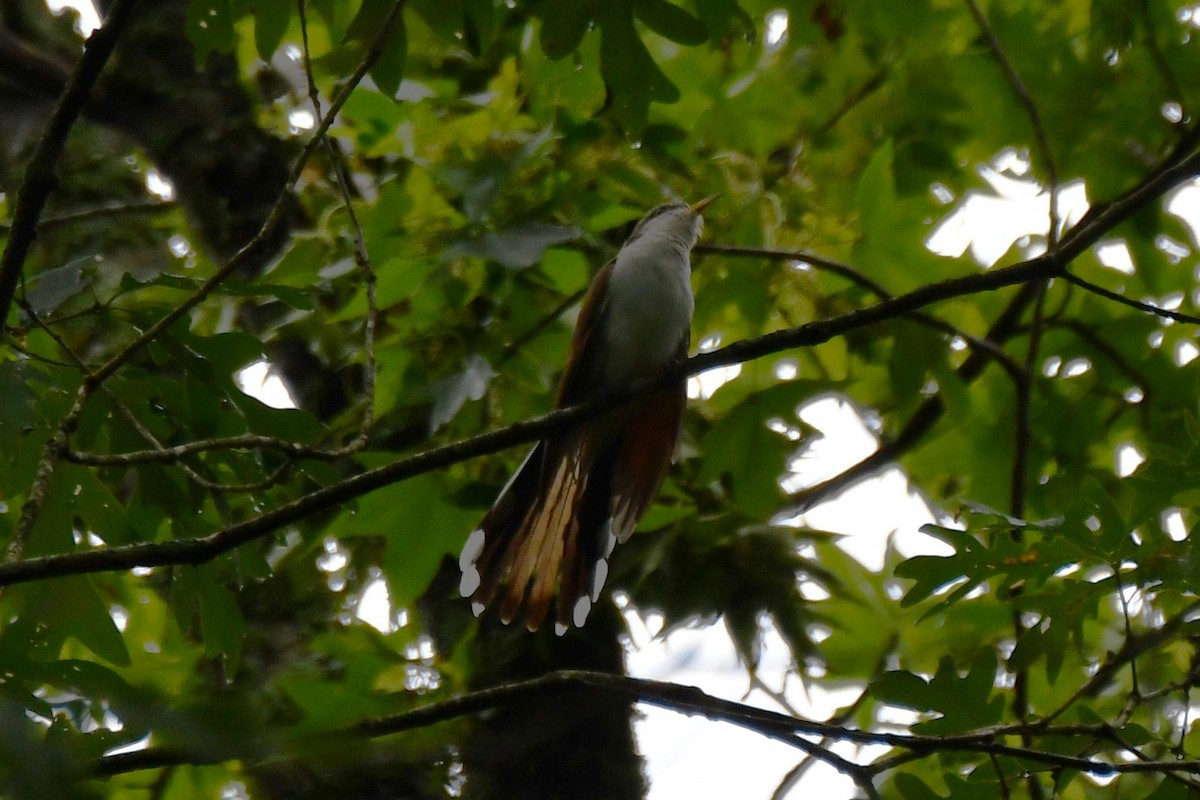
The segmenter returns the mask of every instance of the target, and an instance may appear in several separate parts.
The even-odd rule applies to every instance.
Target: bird
[[[582,627],[608,575],[608,560],[616,544],[625,542],[652,503],[671,463],[678,454],[687,385],[682,381],[653,391],[536,444],[466,541],[460,556],[460,595],[471,600],[476,617],[499,597],[499,617],[508,625],[526,604],[525,623],[530,632],[539,630],[557,593],[555,632],[562,636],[570,626]],[[675,201],[655,206],[639,221],[618,252],[593,278],[581,304],[554,407],[566,407],[597,398],[622,396],[661,377],[665,369],[687,358],[694,301],[690,279],[690,254],[703,228],[702,212],[719,194],[691,204]]]

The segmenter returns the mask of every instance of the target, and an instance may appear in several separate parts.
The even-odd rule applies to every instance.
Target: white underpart
[[[657,376],[677,355],[677,348],[689,330],[694,304],[690,282],[690,250],[699,235],[701,219],[682,204],[650,220],[619,252],[608,284],[605,308],[603,384],[606,390],[613,392],[627,391],[635,385]]]

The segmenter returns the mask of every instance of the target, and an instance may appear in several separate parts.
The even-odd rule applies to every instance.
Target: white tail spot
[[[598,601],[601,592],[608,576],[609,568],[607,561],[601,558],[595,565],[591,595],[591,600],[594,602]]]
[[[475,563],[482,551],[485,543],[486,535],[483,529],[477,529],[472,532],[464,546],[459,560],[459,564],[464,573],[473,568]]]
[[[575,605],[573,612],[573,622],[576,627],[582,627],[585,623],[592,606],[592,602],[589,597],[584,596],[579,598]]]
[[[472,566],[468,566],[462,573],[460,580],[460,596],[465,597],[471,597],[479,587],[481,583],[481,577],[479,571]]]
[[[606,522],[602,529],[606,538],[603,558],[607,559],[612,553],[617,542],[617,538],[613,531],[613,519],[610,517]]]

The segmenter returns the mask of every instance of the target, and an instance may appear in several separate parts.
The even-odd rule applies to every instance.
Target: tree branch
[[[312,492],[253,519],[238,523],[205,537],[125,545],[109,548],[46,556],[0,564],[0,586],[57,576],[176,564],[199,564],[324,509],[331,508],[390,484],[475,457],[561,433],[580,420],[633,398],[626,397],[577,405],[398,460]],[[1048,254],[1020,264],[928,285],[905,295],[832,318],[738,342],[721,349],[697,355],[640,391],[648,391],[717,366],[725,366],[798,347],[820,344],[841,334],[906,314],[931,303],[1045,278],[1061,273],[1062,265]]]
[[[238,523],[205,537],[135,544],[0,563],[0,586],[59,576],[165,565],[202,563],[308,516],[409,477],[562,432],[589,414],[597,414],[617,402],[582,404],[410,456],[312,492],[253,519]],[[645,391],[718,366],[728,366],[794,348],[820,344],[842,334],[916,311],[933,303],[1063,275],[1067,264],[1099,239],[1110,229],[1177,183],[1191,177],[1200,166],[1200,156],[1193,155],[1160,170],[1101,213],[1088,216],[1085,229],[1074,228],[1058,245],[1041,256],[1010,266],[926,285],[908,293],[843,315],[733,343],[727,347],[694,356]],[[940,404],[920,426],[909,425],[908,438],[895,440],[891,449],[882,448],[859,465],[895,456],[901,448],[909,448],[940,415]],[[835,478],[801,493],[807,495],[840,479]],[[1021,306],[1014,301],[1009,307],[1018,318]],[[1017,299],[1034,291],[1027,285]]]
[[[616,402],[583,404],[406,457],[312,492],[253,519],[238,523],[205,537],[145,543],[19,560],[20,549],[10,548],[8,562],[0,565],[0,586],[59,576],[165,565],[201,563],[313,514],[409,477],[561,432],[587,415],[599,413]],[[733,343],[725,348],[696,355],[644,391],[716,367],[737,364],[793,348],[818,345],[842,334],[916,311],[933,303],[1065,275],[1067,265],[1113,228],[1170,189],[1200,172],[1200,153],[1177,154],[1118,199],[1092,210],[1054,246],[1042,255],[1014,265],[929,284],[903,295],[835,317]],[[110,375],[132,355],[129,351],[148,342],[145,335],[87,378],[59,431],[46,445],[34,485],[43,487],[39,497],[28,499],[25,507],[41,507],[55,461],[67,450],[66,441],[91,387]],[[848,484],[914,445],[941,415],[940,401],[917,412],[927,411],[917,426],[911,421],[902,437],[838,477],[803,492],[801,500],[810,500],[821,490]],[[1033,297],[1035,289],[1026,284],[993,329],[1003,324],[1015,326],[1024,308],[1023,299]],[[336,99],[317,134],[325,132],[341,104]],[[310,155],[319,142],[314,136],[304,151]],[[343,103],[353,82],[338,95]],[[404,0],[398,0],[391,13],[397,13]],[[147,332],[161,331],[161,323]],[[973,362],[969,357],[959,371]],[[359,77],[367,70],[360,64]],[[980,356],[977,371],[985,363]]]
[[[369,258],[363,230],[354,207],[350,186],[350,178],[332,140],[325,131],[318,134],[329,157],[335,180],[354,234],[354,257],[366,289],[367,311],[364,323],[364,356],[363,385],[364,407],[358,433],[350,442],[330,452],[335,457],[349,455],[366,447],[375,419],[375,392],[377,373],[375,350],[375,337],[378,321],[378,309],[376,293],[377,277]],[[301,27],[304,66],[309,95],[317,119],[322,118],[321,102],[311,64],[305,0],[297,0],[297,9]]]
[[[509,705],[551,700],[587,689],[605,692],[629,702],[636,702],[734,725],[785,742],[807,752],[812,744],[799,737],[815,735],[862,745],[883,745],[908,751],[900,760],[861,765],[840,758],[849,771],[871,777],[913,758],[948,752],[970,752],[1009,757],[1027,762],[1077,770],[1102,777],[1126,773],[1179,773],[1200,771],[1200,760],[1138,761],[1102,761],[1092,758],[1004,744],[994,732],[972,732],[942,736],[916,735],[864,730],[814,721],[711,696],[696,687],[594,671],[561,670],[527,680],[480,690],[384,717],[369,719],[330,735],[375,738],[423,728]],[[89,772],[96,776],[109,776],[137,770],[181,764],[212,764],[236,758],[280,757],[282,753],[233,754],[216,752],[190,753],[181,750],[153,748],[101,758],[92,762]],[[1098,728],[1077,726],[1040,733],[1096,735]],[[1009,725],[1009,734],[1018,729]]]
[[[1116,226],[1174,187],[1200,173],[1200,153],[1176,149],[1167,158],[1162,165],[1117,199],[1091,208],[1086,215],[1040,258],[1060,259],[1064,267],[1056,275],[1067,280],[1074,278],[1065,266],[1101,239]],[[945,406],[936,394],[921,405],[893,440],[883,442],[878,450],[840,473],[793,495],[793,511],[800,512],[889,466],[923,439],[941,417]],[[1027,286],[1012,300],[985,338],[1000,343],[1017,330],[1021,315],[1026,307],[1036,296],[1036,287]],[[962,380],[971,380],[981,373],[987,362],[974,351],[957,371]],[[1192,140],[1193,149],[1200,142]]]
[[[27,167],[15,200],[7,245],[0,259],[0,326],[7,320],[28,253],[36,237],[37,223],[48,197],[56,185],[55,169],[71,129],[87,102],[89,94],[113,51],[120,36],[130,19],[137,0],[115,0],[106,16],[104,23],[85,43],[84,52],[71,75]]]
[[[35,472],[35,478],[27,495],[12,537],[3,556],[6,563],[15,562],[21,557],[48,493],[51,478],[58,462],[68,450],[69,438],[78,424],[92,392],[138,352],[204,300],[227,278],[242,266],[258,256],[260,250],[267,246],[286,213],[289,193],[299,180],[304,168],[350,95],[379,58],[406,0],[395,0],[387,17],[352,76],[338,93],[314,134],[305,145],[295,163],[273,208],[257,234],[183,302],[162,317],[132,342],[83,379],[73,404],[43,448]],[[114,10],[136,0],[117,0]]]
[[[810,265],[816,270],[838,275],[870,292],[883,301],[891,299],[895,296],[882,286],[849,265],[807,252],[701,243],[693,248],[694,252],[739,257],[761,258],[778,261],[795,261]],[[930,314],[917,311],[907,315],[927,326],[963,340],[973,349],[985,351],[1016,379],[1020,379],[1022,367],[990,339],[976,337]]]
[[[1104,288],[1087,280],[1071,274],[1063,274],[1064,280],[1091,293],[1138,310],[1164,318],[1187,324],[1200,324],[1200,317],[1171,310],[1134,300]]]
[[[37,232],[42,233],[51,229],[80,222],[138,213],[156,213],[177,208],[177,204],[172,201],[165,201],[157,199],[108,204],[40,218],[37,223]],[[11,223],[0,223],[0,232],[8,232],[11,228]]]

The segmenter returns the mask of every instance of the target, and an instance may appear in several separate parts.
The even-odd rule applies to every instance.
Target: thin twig
[[[1026,515],[1026,494],[1029,481],[1029,456],[1032,442],[1031,421],[1032,395],[1037,374],[1036,365],[1041,337],[1044,327],[1044,312],[1047,281],[1035,283],[1037,293],[1033,303],[1033,317],[1030,329],[1023,378],[1015,383],[1014,446],[1012,470],[1010,477],[1010,516],[1022,520]],[[1014,674],[1012,709],[1016,719],[1024,723],[1029,718],[1029,669],[1024,667]],[[1019,608],[1014,607],[1011,614],[1014,641],[1020,641],[1026,630]],[[1027,779],[1030,796],[1036,800],[1044,796],[1044,791],[1036,775],[1030,774]],[[1023,542],[1023,530],[1015,526],[1009,535],[1018,543]],[[1021,737],[1022,746],[1029,747],[1032,743],[1032,736],[1025,732]]]
[[[823,135],[827,134],[849,113],[883,86],[887,74],[885,70],[880,69],[865,82],[850,93],[836,110],[818,129],[819,134]]]
[[[760,258],[777,261],[795,261],[810,265],[816,270],[838,275],[870,292],[878,298],[884,300],[892,299],[894,295],[882,286],[850,265],[803,251],[793,251],[776,249],[701,243],[694,247],[695,252],[738,257]],[[1000,347],[989,339],[976,337],[933,315],[918,311],[907,315],[923,324],[961,339],[974,350],[982,351],[989,355],[1017,380],[1021,378],[1021,367]]]
[[[1052,247],[1039,258],[1056,258],[1067,264],[1099,241],[1119,223],[1181,183],[1194,177],[1200,172],[1200,153],[1176,147],[1163,164],[1118,198],[1107,203],[1094,206]],[[800,512],[889,466],[923,439],[941,417],[944,407],[941,398],[935,395],[923,402],[895,438],[883,441],[878,450],[840,473],[793,495],[793,511]],[[986,338],[997,342],[1002,341],[1019,328],[1019,318],[1036,295],[1036,287],[1028,284],[1013,299],[989,332]],[[973,353],[957,370],[961,380],[971,380],[980,374],[986,362]],[[1078,279],[1064,269],[1056,275],[1077,284]],[[1200,135],[1191,145],[1200,145]]]
[[[1082,685],[1063,703],[1040,720],[1039,726],[1047,726],[1064,713],[1072,706],[1084,698],[1094,696],[1110,683],[1118,670],[1131,660],[1148,651],[1172,639],[1183,626],[1192,621],[1200,611],[1200,601],[1195,601],[1159,626],[1139,636],[1127,637],[1120,649],[1108,657],[1088,680]]]
[[[531,341],[539,335],[559,318],[567,310],[581,301],[586,292],[586,288],[577,291],[566,297],[536,323],[522,334],[505,346],[496,363],[497,368],[504,365]]]
[[[177,208],[177,204],[173,201],[153,200],[140,200],[124,203],[112,203],[40,218],[37,224],[37,232],[42,233],[52,229],[76,223],[132,214],[156,213]],[[0,223],[0,232],[6,233],[12,228],[10,223]]]
[[[186,478],[207,491],[231,493],[243,493],[263,490],[277,484],[290,469],[290,462],[286,462],[271,474],[259,481],[236,484],[223,483],[206,478],[187,464],[179,463],[180,468]],[[165,448],[151,430],[145,425],[119,396],[105,384],[99,388],[127,422],[153,449],[145,452],[152,453],[164,453]],[[54,329],[45,322],[27,302],[17,297],[15,302],[37,327],[44,331],[74,363],[74,367],[84,373],[88,370],[86,363]],[[64,454],[64,460],[73,461],[71,450]],[[180,459],[172,459],[173,464]]]
[[[1183,313],[1137,301],[1106,289],[1085,279],[1069,273],[1062,276],[1064,280],[1089,292],[1132,308],[1161,317],[1188,324],[1200,324],[1200,317]]]
[[[95,453],[69,448],[64,455],[64,459],[73,463],[91,466],[125,466],[148,463],[174,464],[189,455],[211,451],[261,449],[276,450],[290,457],[329,461],[340,458],[337,452],[279,438],[258,434],[243,434],[234,436],[198,440],[177,445],[145,450],[129,451],[122,453]]]
[[[338,188],[354,234],[354,253],[356,265],[362,274],[366,289],[367,309],[364,325],[363,417],[357,435],[343,446],[331,451],[332,457],[341,457],[355,453],[367,445],[370,432],[374,424],[377,369],[375,342],[378,317],[377,294],[377,278],[369,257],[361,224],[355,210],[350,188],[350,179],[331,139],[325,131],[320,136],[330,160]],[[309,94],[316,118],[322,118],[321,103],[311,65],[305,0],[296,0],[302,35],[303,59]]]
[[[1031,94],[1005,52],[995,32],[975,0],[964,0],[1000,69],[1029,118],[1037,151],[1046,173],[1049,193],[1049,228],[1047,236],[1048,245],[1052,246],[1058,239],[1060,223],[1057,206],[1059,187],[1058,170],[1040,112]]]
[[[771,800],[782,800],[789,791],[795,786],[814,763],[811,758],[806,757],[798,763],[782,778],[771,796]],[[842,711],[826,720],[827,724],[842,726],[852,719],[864,702],[871,697],[869,682],[867,686],[863,689],[855,700],[843,708]],[[880,656],[871,675],[877,676],[885,670],[887,662],[898,640],[898,636],[893,634],[883,648]],[[802,716],[788,706],[783,706],[795,717]],[[826,746],[830,741],[828,737],[822,737],[819,743]]]

